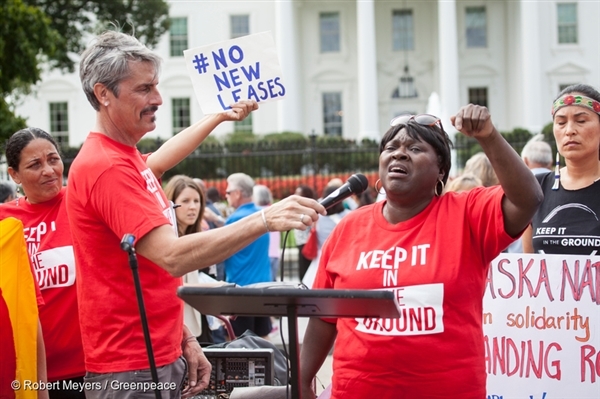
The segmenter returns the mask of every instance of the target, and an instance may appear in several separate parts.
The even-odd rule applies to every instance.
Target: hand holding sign
[[[184,54],[187,67],[191,77],[193,86],[202,110],[204,114],[219,113],[232,109],[230,104],[237,103],[241,100],[252,100],[256,102],[263,102],[282,99],[286,91],[281,75],[281,71],[274,42],[270,32],[264,32],[206,46],[185,50]]]
[[[225,111],[221,111],[225,121],[241,121],[245,119],[250,113],[258,108],[258,103],[253,100],[242,100],[229,106],[229,109]]]

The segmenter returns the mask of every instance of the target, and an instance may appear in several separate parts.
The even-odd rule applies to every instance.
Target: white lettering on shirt
[[[390,289],[395,295],[400,315],[400,318],[357,318],[356,330],[367,334],[393,336],[422,335],[435,334],[444,332],[443,315],[443,305],[444,289],[442,283],[402,287],[397,287]]]

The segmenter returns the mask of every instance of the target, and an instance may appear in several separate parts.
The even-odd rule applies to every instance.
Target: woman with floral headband
[[[600,248],[600,93],[589,85],[577,84],[565,88],[554,102],[552,110],[553,122],[553,131],[558,149],[556,171],[537,176],[546,197],[534,217],[531,226],[525,233],[523,239],[524,251],[531,253],[597,255]],[[565,159],[565,166],[561,169],[559,154]]]

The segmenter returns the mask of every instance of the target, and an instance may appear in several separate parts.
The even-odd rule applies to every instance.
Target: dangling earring
[[[435,196],[440,197],[443,193],[445,188],[445,184],[444,183],[441,179],[437,181],[435,186],[434,188],[434,192]],[[440,182],[442,187],[440,192],[438,193],[437,187]]]
[[[555,191],[559,189],[560,183],[560,155],[558,151],[557,150],[556,156],[555,175],[555,180],[551,190]]]
[[[384,195],[386,191],[382,192],[381,193],[382,183],[380,179],[378,179],[375,184],[375,189],[378,194]],[[381,184],[381,187],[377,188],[378,184]]]

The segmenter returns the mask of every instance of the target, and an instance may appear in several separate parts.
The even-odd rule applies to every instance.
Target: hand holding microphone
[[[368,179],[362,174],[355,174],[349,177],[347,182],[340,187],[325,198],[318,202],[327,209],[335,205],[354,194],[359,195],[367,189],[368,185]]]
[[[347,182],[328,196],[319,202],[309,198],[293,195],[282,200],[276,203],[264,210],[264,225],[268,231],[287,231],[293,229],[298,229],[305,230],[314,224],[318,219],[318,214],[326,215],[326,209],[331,207],[354,194],[361,194],[368,186],[368,180],[363,174],[355,174],[350,177]]]

